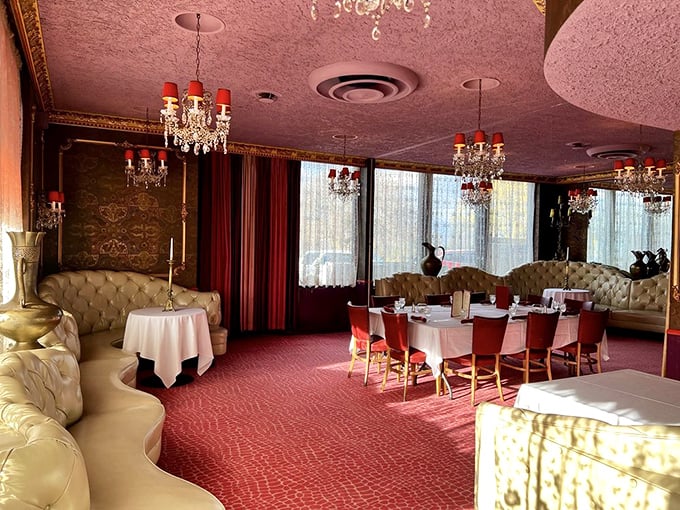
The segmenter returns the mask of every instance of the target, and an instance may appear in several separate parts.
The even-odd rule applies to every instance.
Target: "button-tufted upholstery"
[[[405,273],[397,273],[391,277],[386,278],[376,281],[376,294],[381,296],[396,295],[404,297],[408,305],[415,303],[425,303],[425,296],[428,294],[441,294],[440,280],[438,277],[428,276],[416,273],[403,272]]]
[[[40,282],[38,291],[41,298],[60,307],[73,315],[78,326],[78,331],[81,336],[102,331],[120,329],[124,328],[129,312],[136,309],[164,305],[167,299],[168,284],[165,280],[134,272],[105,270],[81,270],[63,272],[49,275]],[[226,353],[226,341],[227,331],[219,326],[221,321],[221,299],[218,291],[204,292],[191,290],[177,285],[173,285],[175,304],[180,307],[199,307],[205,309],[210,327],[214,355]]]
[[[86,466],[78,444],[65,428],[81,418],[83,406],[78,363],[74,355],[64,345],[48,349],[40,349],[0,354],[0,481],[0,507],[5,508],[59,508],[88,509],[90,504]]]
[[[648,331],[665,332],[665,312],[668,296],[668,275],[663,273],[651,278],[633,281],[622,270],[602,264],[570,261],[569,266],[569,287],[590,290],[598,307],[612,310],[609,326]],[[566,266],[564,261],[535,261],[514,268],[505,276],[495,276],[475,267],[458,267],[437,278],[440,291],[431,293],[448,293],[457,290],[483,291],[488,294],[494,292],[496,285],[507,285],[524,298],[530,294],[541,294],[545,288],[561,288],[564,284]],[[407,298],[407,303],[424,301],[424,288],[437,289],[437,283],[430,277],[414,273],[398,273],[375,281],[376,295],[398,294]]]

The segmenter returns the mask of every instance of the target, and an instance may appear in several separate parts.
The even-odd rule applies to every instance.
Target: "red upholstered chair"
[[[548,308],[551,308],[553,299],[552,297],[544,297],[540,295],[530,294],[526,297],[528,302],[530,305],[537,304],[545,306]]]
[[[371,307],[381,307],[395,304],[393,303],[401,297],[397,295],[385,296],[379,296],[371,295]]]
[[[408,314],[387,312],[383,310],[382,315],[385,333],[385,340],[387,344],[387,364],[383,379],[381,391],[383,392],[390,372],[396,372],[399,380],[404,377],[403,401],[406,401],[409,377],[413,379],[414,385],[417,376],[431,373],[431,368],[422,368],[426,360],[425,353],[409,346],[408,335]]]
[[[593,301],[583,301],[569,298],[565,298],[564,303],[566,306],[566,312],[571,314],[575,314],[579,313],[581,309],[594,310],[594,305]]]
[[[429,305],[451,305],[451,294],[429,294],[425,296],[426,302]]]
[[[472,353],[467,355],[445,359],[445,370],[451,362],[463,366],[463,369],[451,369],[453,374],[471,380],[471,404],[475,405],[475,391],[478,380],[495,379],[501,401],[504,401],[500,379],[500,354],[509,316],[507,314],[501,317],[496,318],[476,316],[473,319],[472,346]]]
[[[547,372],[548,379],[552,381],[551,362],[551,350],[560,314],[556,313],[535,313],[529,312],[527,320],[526,329],[525,350],[517,353],[506,355],[501,366],[524,372],[524,383],[529,383],[530,372]]]
[[[364,386],[367,385],[369,369],[371,363],[378,364],[378,374],[380,371],[380,365],[386,361],[385,354],[387,350],[387,345],[384,339],[377,335],[370,334],[370,330],[369,311],[367,306],[353,305],[349,301],[347,305],[353,341],[352,344],[351,359],[348,373],[348,377],[352,377],[351,376],[355,361],[358,360],[365,364],[364,377]]]
[[[565,363],[571,368],[575,367],[576,376],[580,376],[581,372],[581,361],[583,357],[586,360],[593,373],[593,363],[597,364],[597,372],[601,374],[601,344],[605,331],[609,316],[609,310],[596,311],[584,309],[580,309],[577,336],[577,340],[569,344],[554,350],[564,354]]]

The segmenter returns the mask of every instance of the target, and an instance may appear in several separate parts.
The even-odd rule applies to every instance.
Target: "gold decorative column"
[[[673,141],[673,176],[674,180],[673,203],[672,239],[670,281],[669,294],[667,303],[666,320],[666,330],[680,330],[680,131],[675,131]],[[666,334],[664,340],[661,375],[666,376],[667,367],[668,343],[668,334]]]

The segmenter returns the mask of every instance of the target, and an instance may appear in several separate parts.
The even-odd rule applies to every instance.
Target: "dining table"
[[[560,313],[551,309],[522,305],[518,305],[515,312],[497,307],[492,304],[470,304],[470,312],[460,317],[451,317],[451,306],[436,305],[430,306],[429,318],[421,312],[407,309],[400,313],[408,313],[408,336],[410,345],[425,353],[427,365],[432,369],[432,374],[436,381],[437,394],[440,393],[442,363],[444,359],[466,355],[472,353],[472,322],[468,320],[476,316],[489,317],[500,317],[506,314],[513,315],[509,319],[500,354],[512,354],[525,350],[525,344],[528,313]],[[578,328],[578,315],[561,314],[558,324],[553,343],[555,349],[576,341]],[[369,308],[370,329],[373,334],[384,336],[384,327],[381,313],[382,307]],[[606,331],[601,346],[601,355],[603,360],[609,360]]]
[[[204,308],[183,308],[172,311],[166,311],[161,307],[150,307],[130,311],[127,318],[123,341],[123,350],[135,353],[139,353],[140,357],[154,361],[154,372],[160,379],[166,388],[172,387],[182,370],[182,362],[191,358],[198,357],[197,374],[201,375],[210,367],[214,358],[206,312]]]
[[[574,289],[552,288],[545,288],[542,294],[542,297],[547,298],[553,298],[553,302],[564,303],[565,299],[570,299],[580,301],[588,301],[592,300],[592,292],[586,289]]]

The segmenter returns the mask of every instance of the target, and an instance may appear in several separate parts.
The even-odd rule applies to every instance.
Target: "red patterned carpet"
[[[362,386],[361,366],[348,380],[348,333],[289,336],[268,335],[229,341],[227,354],[217,357],[212,368],[188,385],[165,389],[139,387],[158,396],[166,406],[167,416],[159,466],[169,472],[193,482],[212,492],[230,509],[301,509],[398,508],[473,509],[474,473],[474,408],[469,405],[469,381],[453,378],[454,400],[435,396],[433,379],[424,376],[416,387],[409,387],[408,402],[401,403],[401,389],[393,373],[384,393],[380,393],[380,377],[372,370],[367,388]],[[604,371],[631,368],[659,374],[661,361],[661,341],[654,339],[634,339],[609,334],[610,361],[603,364]],[[519,372],[507,371],[504,386],[507,405],[512,405],[520,382]],[[485,383],[478,389],[478,399],[500,403],[494,384]],[[555,365],[555,377],[565,377],[565,370]]]

